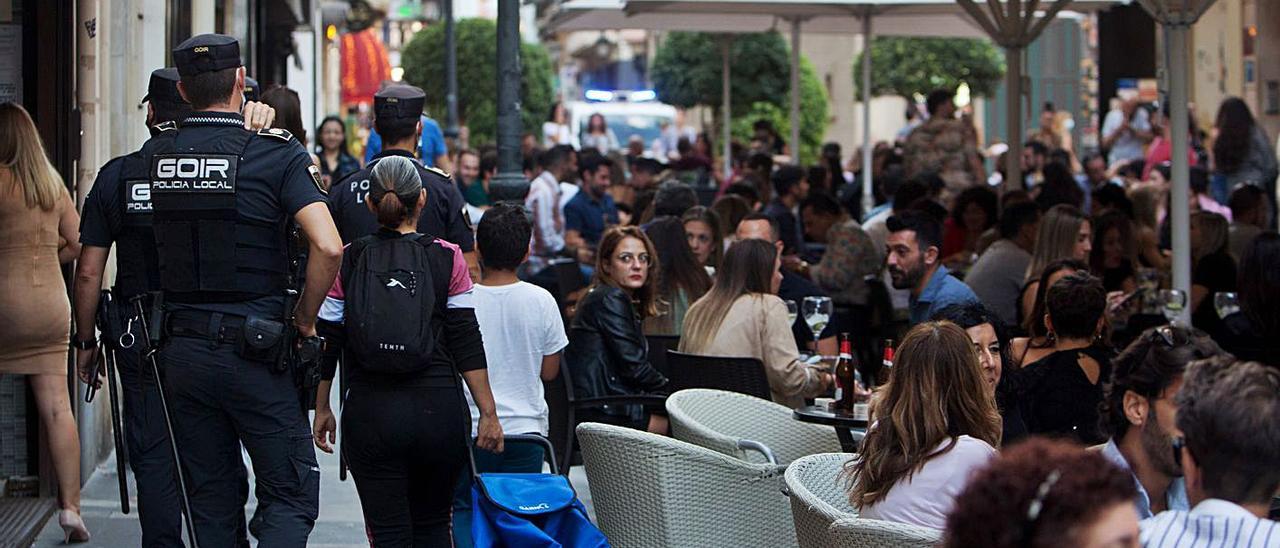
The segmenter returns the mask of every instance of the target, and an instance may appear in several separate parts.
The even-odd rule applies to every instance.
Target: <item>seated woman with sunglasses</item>
[[[994,393],[979,364],[969,336],[955,324],[945,321],[921,323],[909,331],[899,346],[891,379],[872,400],[871,415],[875,421],[868,430],[859,454],[844,467],[851,501],[861,517],[907,523],[941,530],[956,495],[964,488],[972,471],[985,465],[995,454],[1001,439],[1001,420],[995,405]]]
[[[649,363],[647,342],[642,327],[644,319],[655,316],[657,309],[656,275],[658,267],[654,245],[638,227],[613,227],[604,232],[597,253],[597,263],[593,280],[588,293],[579,304],[569,334],[569,343],[564,352],[564,363],[570,374],[577,398],[653,393],[667,384],[667,379]],[[636,405],[609,405],[579,413],[582,421],[603,422],[658,433],[666,433],[668,420],[662,415],[648,415],[644,407]]]

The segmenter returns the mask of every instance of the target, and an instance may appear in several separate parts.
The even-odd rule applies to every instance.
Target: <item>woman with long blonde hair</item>
[[[1060,204],[1049,209],[1042,218],[1032,259],[1027,269],[1020,304],[1020,321],[1024,322],[1030,316],[1039,285],[1039,279],[1045,267],[1055,261],[1062,259],[1074,259],[1080,261],[1088,261],[1092,247],[1092,225],[1090,219],[1074,205]]]
[[[871,413],[874,420],[863,442],[861,452],[844,467],[851,503],[859,509],[860,517],[900,522],[939,529],[943,528],[955,498],[965,486],[970,473],[994,457],[1001,440],[1002,423],[991,391],[966,332],[949,321],[921,323],[909,331],[898,348],[892,377],[873,401]]]
[[[777,249],[770,241],[753,239],[736,242],[729,248],[717,273],[715,284],[705,295],[691,306],[684,318],[684,332],[678,349],[682,352],[705,355],[758,358],[764,365],[774,401],[794,408],[802,406],[806,397],[814,397],[825,392],[832,382],[831,374],[802,364],[792,333],[786,306],[776,293],[781,282],[780,261]]]
[[[28,113],[18,104],[0,103],[0,281],[0,326],[0,374],[27,374],[44,427],[57,481],[61,510],[58,518],[68,541],[87,541],[90,536],[80,517],[80,453],[76,422],[70,405],[67,383],[70,319],[70,305],[59,265],[72,261],[79,253],[78,216],[74,201],[44,151],[40,135]],[[91,331],[94,326],[80,326]]]

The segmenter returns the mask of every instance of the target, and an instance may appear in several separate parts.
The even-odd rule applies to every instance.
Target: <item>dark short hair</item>
[[[781,167],[772,173],[770,178],[774,191],[777,196],[785,196],[806,177],[803,169],[797,166],[791,165],[787,165]]]
[[[574,149],[571,145],[565,144],[560,144],[552,147],[543,152],[538,159],[538,165],[544,169],[551,169],[561,164],[569,159],[571,154],[575,153]]]
[[[1024,202],[1011,205],[1004,212],[999,224],[1001,238],[1011,239],[1017,236],[1022,227],[1036,223],[1041,218],[1041,212],[1038,206],[1032,202]]]
[[[407,117],[375,116],[374,123],[375,129],[381,137],[384,149],[393,143],[397,143],[413,137],[420,119],[419,117]]]
[[[480,156],[480,168],[481,174],[492,172],[497,169],[498,161],[498,155],[496,150],[489,150],[484,152]]]
[[[963,227],[965,209],[972,203],[978,205],[983,211],[987,217],[987,224],[983,229],[989,228],[997,223],[999,213],[998,198],[995,192],[986,186],[973,186],[962,191],[957,197],[950,216],[956,226]]]
[[[942,223],[934,216],[922,211],[914,210],[899,212],[888,218],[886,225],[890,233],[894,233],[902,231],[915,231],[918,249],[924,251],[929,247],[936,247],[941,249],[942,243]]]
[[[689,185],[673,180],[669,180],[660,184],[656,192],[653,203],[654,209],[654,217],[669,216],[680,217],[685,211],[699,204],[696,192]]]
[[[893,196],[893,207],[895,211],[905,211],[914,203],[919,200],[928,198],[931,194],[928,183],[917,177],[913,177],[905,181],[898,187],[897,191]]]
[[[1234,217],[1240,217],[1256,210],[1261,207],[1264,207],[1266,197],[1264,191],[1256,185],[1248,184],[1244,184],[1239,186],[1231,192],[1228,203]]]
[[[1093,211],[1096,212],[1105,207],[1110,207],[1123,213],[1132,220],[1133,216],[1133,206],[1132,202],[1128,197],[1123,187],[1115,184],[1105,183],[1092,191]]]
[[[1183,385],[1176,399],[1179,409],[1176,423],[1184,435],[1187,449],[1202,471],[1203,487],[1207,496],[1237,503],[1269,504],[1280,485],[1280,370],[1252,362],[1238,362],[1227,355],[1194,362],[1188,367]]]
[[[1046,156],[1050,153],[1050,149],[1040,141],[1032,139],[1034,140],[1029,140],[1024,143],[1024,148],[1029,148],[1034,155]]]
[[[939,107],[953,101],[954,97],[954,91],[946,89],[938,89],[929,93],[926,99],[927,110],[931,116],[935,115]]]
[[[1197,193],[1203,193],[1207,192],[1209,184],[1209,175],[1207,170],[1202,166],[1195,165],[1189,167],[1188,175],[1190,188]]]
[[[1046,296],[1047,313],[1052,321],[1054,331],[1059,338],[1091,338],[1095,333],[1098,321],[1102,316],[1106,303],[1106,292],[1100,280],[1085,271],[1078,271],[1064,277],[1049,287]]]
[[[801,211],[808,209],[815,213],[836,216],[840,215],[841,211],[840,205],[833,197],[828,194],[820,192],[813,192],[801,203]]]
[[[643,172],[651,174],[658,174],[662,169],[662,165],[658,162],[650,158],[641,157],[633,160],[631,162],[630,168],[632,172]]]
[[[480,251],[482,265],[486,268],[508,271],[513,271],[520,265],[529,248],[529,244],[532,233],[532,224],[523,206],[516,203],[500,202],[487,209],[477,226],[476,239],[477,247]]]
[[[1171,325],[1148,329],[1136,339],[1116,358],[1112,361],[1113,371],[1112,377],[1105,387],[1104,398],[1100,408],[1102,430],[1115,438],[1123,437],[1131,426],[1122,406],[1124,394],[1128,391],[1153,400],[1158,398],[1178,377],[1182,376],[1188,363],[1221,354],[1221,348],[1204,332],[1192,327]],[[1165,340],[1166,333],[1171,339]]]
[[[746,167],[754,170],[758,172],[769,173],[773,167],[773,160],[771,156],[767,154],[758,152],[750,155],[746,161]]]
[[[759,194],[755,187],[749,184],[740,182],[730,184],[726,189],[724,195],[736,195],[745,199],[749,204],[753,205],[760,201]]]
[[[204,110],[213,105],[225,103],[231,96],[235,86],[237,71],[239,67],[230,68],[191,75],[181,76],[184,95],[194,111]]]
[[[739,226],[743,223],[750,221],[764,221],[768,223],[770,227],[772,238],[772,242],[776,242],[781,238],[780,233],[780,226],[776,219],[762,213],[754,212],[743,217],[739,222]]]
[[[168,122],[177,122],[181,121],[193,112],[191,105],[188,103],[151,98],[149,101],[153,111],[152,125]]]
[[[1043,209],[1047,210],[1056,205],[1063,204],[1073,205],[1077,208],[1081,207],[1084,199],[1084,193],[1067,166],[1056,162],[1051,162],[1044,167],[1043,174],[1044,180],[1041,186],[1040,192],[1035,201]]]
[[[594,174],[601,166],[611,169],[614,164],[612,160],[600,154],[587,154],[580,159],[578,172],[580,176],[584,177],[588,174]]]

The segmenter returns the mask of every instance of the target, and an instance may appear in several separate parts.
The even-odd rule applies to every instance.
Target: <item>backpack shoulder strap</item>
[[[436,244],[435,236],[419,233],[413,237],[427,249],[427,255],[428,267],[432,277],[436,295],[436,304],[438,311],[443,312],[446,308],[448,298],[449,285],[452,274],[452,255],[446,247]]]

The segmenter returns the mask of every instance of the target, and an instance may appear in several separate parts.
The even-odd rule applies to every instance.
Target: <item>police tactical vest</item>
[[[116,293],[124,298],[160,289],[159,263],[152,225],[152,211],[150,181],[150,166],[140,151],[121,158],[120,180],[117,189],[118,196],[116,202],[121,209],[121,230],[116,240],[118,268],[115,283]]]
[[[245,301],[261,297],[282,295],[286,289],[289,266],[284,215],[277,222],[267,223],[247,219],[237,213],[237,186],[254,175],[238,172],[238,166],[250,144],[260,134],[239,128],[197,126],[180,129],[169,147],[160,147],[151,158],[151,193],[154,232],[159,254],[159,267],[162,287],[169,301],[197,303]],[[203,150],[193,150],[193,145],[204,142]]]

